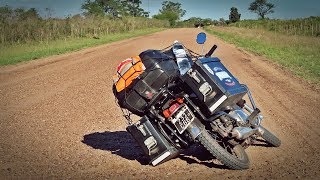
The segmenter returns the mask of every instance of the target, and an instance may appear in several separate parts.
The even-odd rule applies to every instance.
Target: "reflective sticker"
[[[228,73],[224,71],[220,71],[222,72],[216,72],[216,76],[222,81],[224,79],[228,79],[226,78],[232,79]]]
[[[213,75],[215,75],[215,74],[210,67],[206,64],[204,64],[204,66],[209,72],[210,73]]]
[[[228,73],[224,71],[219,71],[221,72],[217,72],[215,73],[218,78],[226,85],[229,86],[233,86],[235,85],[235,81],[233,79]]]
[[[216,72],[223,71],[222,68],[218,67],[214,67],[213,70]]]
[[[224,82],[227,86],[234,86],[235,84],[235,82],[231,79],[225,79]]]
[[[209,109],[212,113],[216,108],[217,110],[218,106],[222,104],[227,98],[226,94],[225,96],[224,94],[218,101],[209,108]]]

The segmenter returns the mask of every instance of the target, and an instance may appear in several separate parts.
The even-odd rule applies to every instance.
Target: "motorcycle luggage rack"
[[[181,44],[189,53],[187,54],[189,54],[191,58],[196,58],[198,61],[198,58],[196,57],[200,56],[201,56],[201,55],[195,52],[190,49],[189,49],[185,46],[182,44]],[[160,50],[160,51],[165,52],[165,50],[167,50],[173,47],[173,45],[171,45],[167,47]]]

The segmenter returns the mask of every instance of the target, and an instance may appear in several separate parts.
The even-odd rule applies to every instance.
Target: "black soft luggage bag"
[[[116,92],[115,88],[113,86],[113,91],[115,95],[118,100],[120,107],[127,109],[133,113],[139,116],[143,116],[147,106],[153,103],[153,101],[157,96],[161,89],[163,87],[175,79],[179,76],[179,71],[177,66],[174,60],[160,51],[156,50],[148,50],[143,52],[139,55],[143,63],[146,68],[144,72],[134,80],[134,82],[124,90],[120,92]]]

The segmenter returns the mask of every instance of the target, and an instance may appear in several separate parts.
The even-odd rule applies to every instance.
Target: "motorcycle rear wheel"
[[[226,147],[222,147],[219,142],[215,139],[213,137],[208,131],[204,130],[198,137],[199,142],[214,156],[221,162],[229,168],[237,170],[248,169],[250,164],[248,156],[243,147],[239,144],[234,146],[230,144],[229,143],[230,147],[227,151]]]

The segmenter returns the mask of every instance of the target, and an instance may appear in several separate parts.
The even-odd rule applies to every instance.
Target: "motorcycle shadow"
[[[142,150],[136,143],[132,136],[128,132],[124,131],[116,131],[114,132],[106,131],[104,132],[95,132],[90,134],[84,135],[82,142],[83,143],[95,149],[105,150],[124,158],[130,160],[136,160],[142,165],[149,165],[149,160],[144,154]],[[214,163],[215,158],[207,151],[203,147],[199,145],[194,145],[189,148],[185,150],[177,157],[185,161],[189,164],[199,164],[204,165],[210,168],[228,169],[226,166]]]
[[[214,156],[211,155],[204,147],[197,144],[195,144],[190,147],[182,152],[179,156],[179,158],[185,161],[189,164],[198,164],[206,166],[209,168],[228,169],[229,169],[228,167],[224,165],[219,163]]]
[[[134,140],[128,132],[124,131],[116,131],[114,132],[106,131],[104,132],[95,132],[90,134],[84,135],[82,142],[83,143],[95,149],[105,150],[129,160],[137,160],[140,164],[144,165],[148,165],[148,161],[140,147],[136,144]]]

